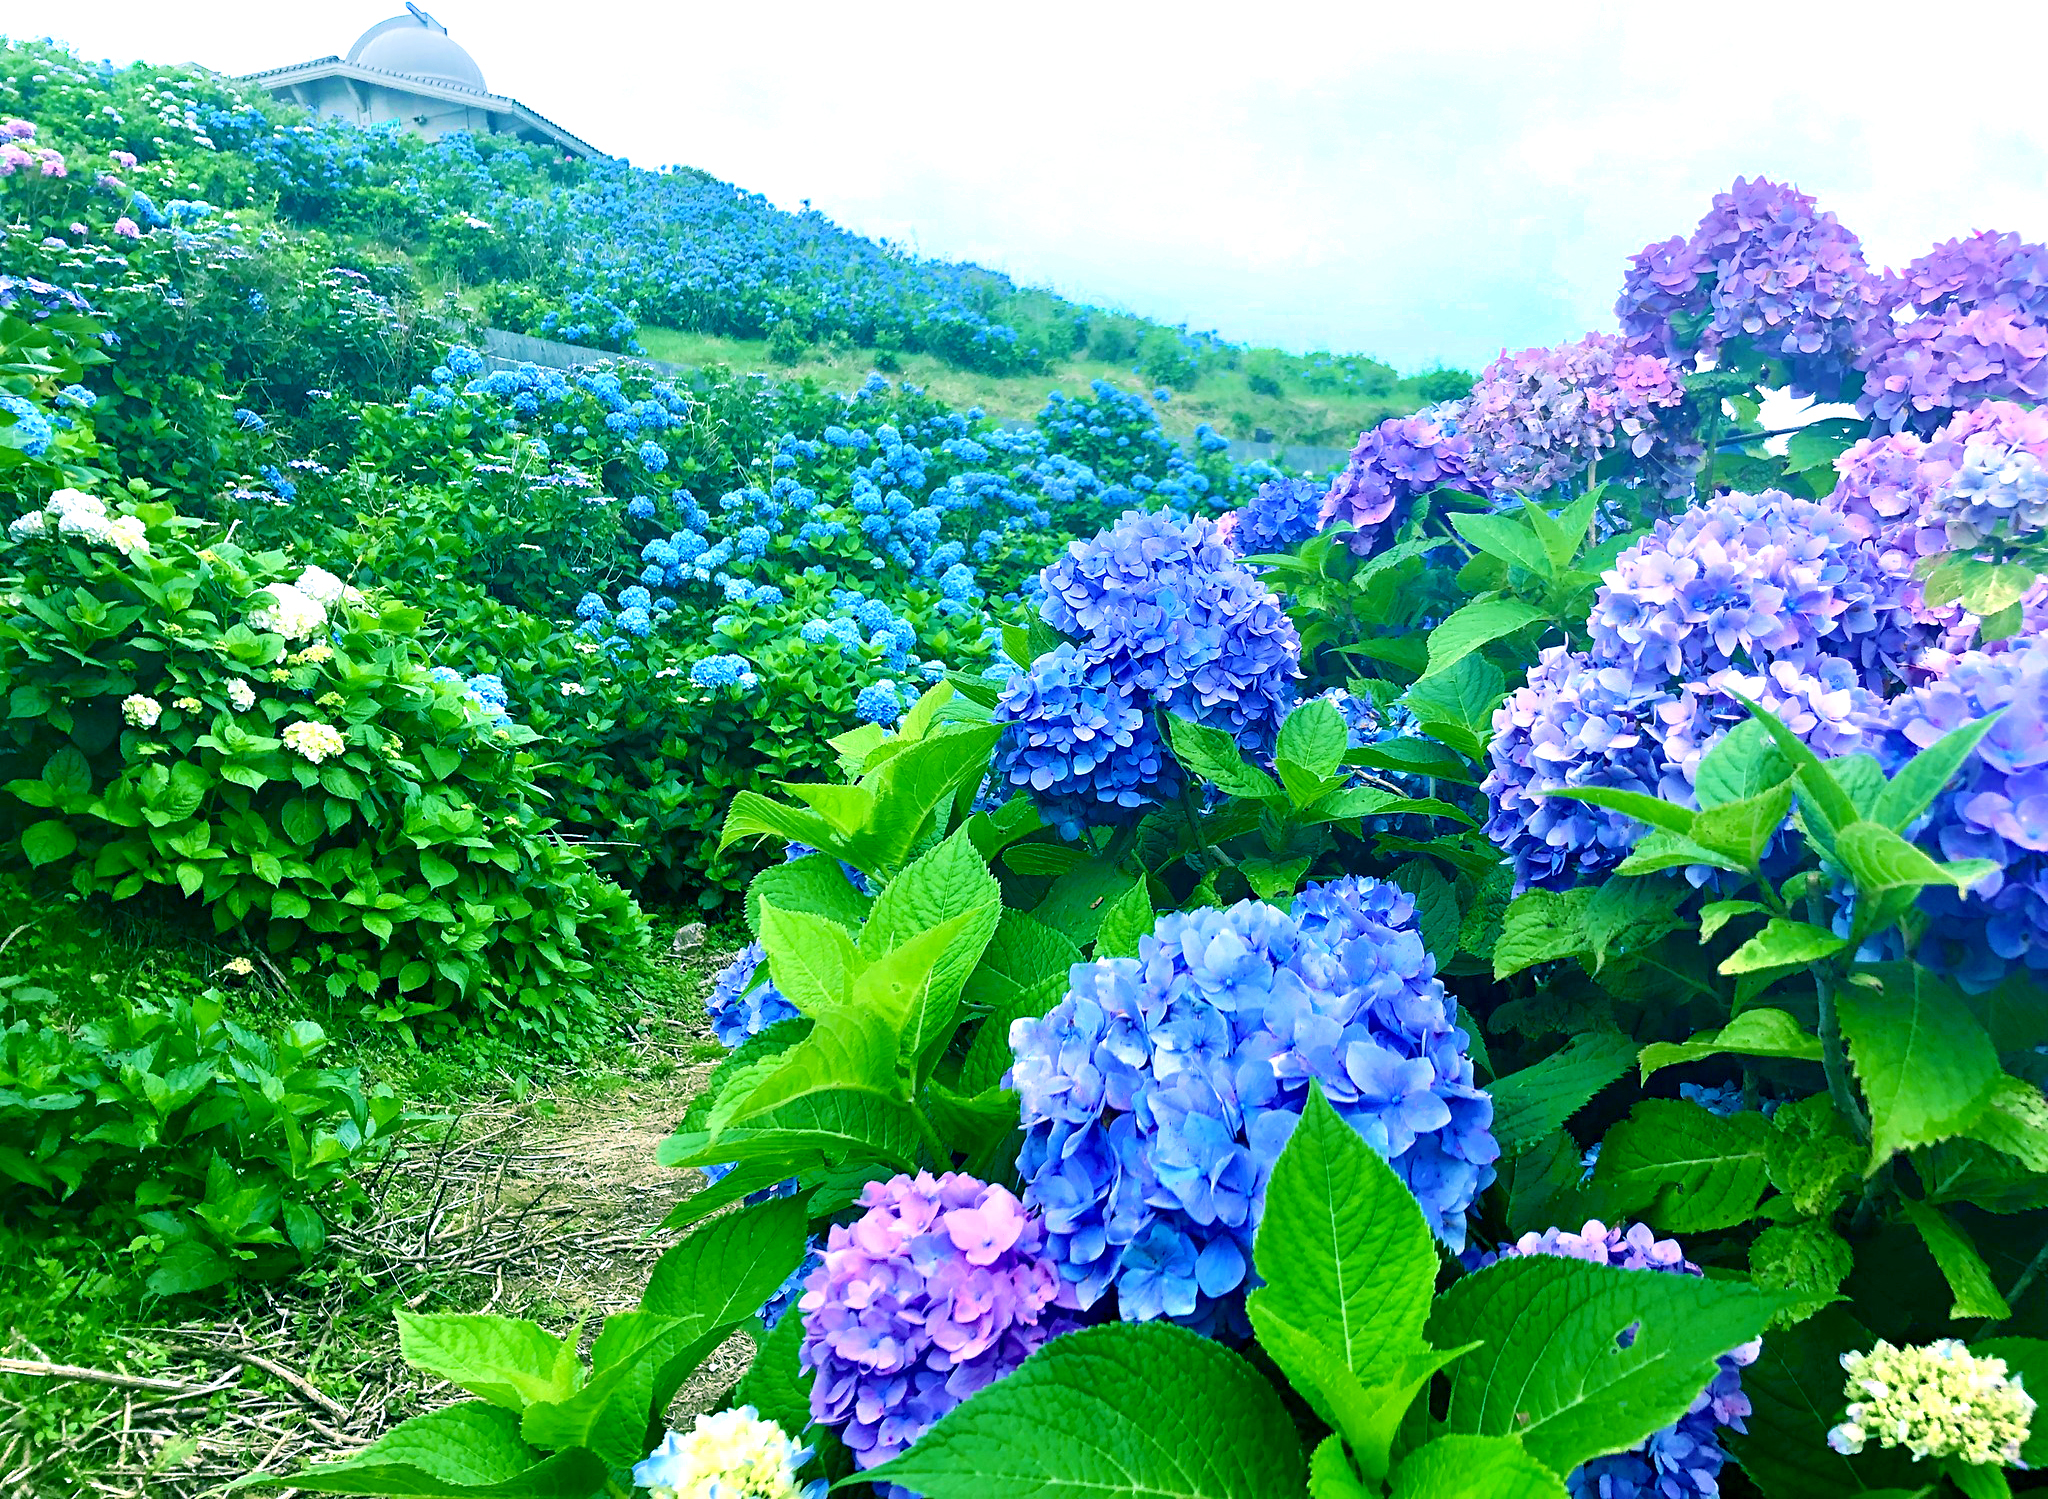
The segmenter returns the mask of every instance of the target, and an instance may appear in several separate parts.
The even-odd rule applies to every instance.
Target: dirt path
[[[355,1450],[407,1417],[459,1398],[459,1390],[409,1370],[398,1356],[395,1310],[486,1311],[532,1319],[557,1332],[582,1323],[587,1346],[604,1315],[636,1306],[654,1261],[679,1235],[652,1232],[674,1205],[704,1185],[700,1173],[656,1165],[655,1153],[714,1064],[687,1060],[706,1038],[693,1025],[649,1042],[643,1075],[617,1080],[603,1093],[573,1091],[463,1110],[441,1141],[415,1145],[368,1181],[376,1213],[334,1236],[335,1254],[323,1282],[264,1287],[232,1322],[194,1321],[136,1330],[132,1355],[99,1372],[116,1376],[92,1420],[60,1435],[85,1483],[58,1480],[31,1442],[26,1450],[6,1440],[10,1428],[31,1426],[0,1399],[0,1498],[217,1499],[232,1481],[256,1469],[281,1474]],[[745,1369],[753,1344],[738,1333],[684,1386],[671,1423],[712,1405]],[[6,1353],[34,1360],[36,1350],[15,1345]]]

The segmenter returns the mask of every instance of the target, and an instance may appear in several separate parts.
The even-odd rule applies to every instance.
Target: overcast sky
[[[1494,4],[1256,3],[1209,11],[1192,5],[756,0],[639,6],[602,1],[432,0],[427,7],[476,58],[489,85],[634,163],[694,165],[793,208],[804,198],[850,228],[992,267],[1072,296],[1259,343],[1373,353],[1404,367],[1480,363],[1495,353],[1608,326],[1626,255],[1690,227],[1737,174],[1793,179],[1862,236],[1873,261],[1898,265],[1945,237],[1990,227],[2048,239],[2048,121],[2038,81],[2048,6],[1995,0],[1887,26],[1877,5]],[[293,5],[251,0],[12,0],[0,29],[67,40],[90,59],[192,61],[234,73],[345,52],[359,31],[401,7],[368,0]]]

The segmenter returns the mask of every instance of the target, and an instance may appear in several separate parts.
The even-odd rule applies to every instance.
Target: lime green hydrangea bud
[[[811,1454],[773,1422],[760,1418],[752,1406],[697,1417],[692,1433],[668,1433],[661,1445],[633,1469],[634,1482],[657,1499],[823,1499],[824,1480],[801,1483],[795,1475]]]
[[[1905,1447],[1914,1458],[1953,1458],[1969,1464],[2018,1464],[2036,1405],[2002,1359],[1975,1355],[1960,1340],[1942,1339],[1921,1347],[1899,1348],[1880,1340],[1866,1353],[1846,1352],[1840,1361],[1848,1375],[1846,1419],[1829,1433],[1828,1444],[1839,1453],[1854,1454],[1874,1439],[1882,1447]]]

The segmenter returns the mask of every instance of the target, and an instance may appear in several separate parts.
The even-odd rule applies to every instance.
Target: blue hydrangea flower
[[[1262,484],[1253,499],[1226,517],[1228,542],[1242,555],[1249,556],[1285,551],[1317,534],[1321,525],[1321,510],[1327,487],[1310,479],[1285,476]]]
[[[0,424],[0,434],[4,434],[8,442],[22,451],[31,459],[43,458],[55,441],[56,433],[48,418],[24,398],[0,392],[0,411],[11,413],[15,420],[10,424]]]
[[[994,756],[994,773],[1004,784],[1028,791],[1041,814],[1067,837],[1077,838],[1089,827],[1133,822],[1145,809],[1178,795],[1180,776],[1150,715],[1116,679],[1110,669],[1064,644],[1008,679],[992,716],[1007,727]]]
[[[856,698],[855,713],[862,721],[887,727],[895,724],[901,716],[903,709],[902,697],[894,683],[885,679],[863,688]]]
[[[1389,419],[1362,433],[1345,469],[1334,479],[1322,503],[1322,525],[1343,524],[1353,528],[1346,544],[1362,557],[1382,548],[1401,526],[1411,501],[1441,486],[1479,493],[1482,488],[1470,441],[1458,430],[1463,408],[1455,406]]]
[[[1304,891],[1289,910],[1258,902],[1162,916],[1136,956],[1075,966],[1067,996],[1044,1019],[1018,1019],[1009,1033],[1026,1140],[1018,1162],[1029,1205],[1045,1214],[1048,1251],[1085,1309],[1114,1291],[1126,1321],[1162,1317],[1210,1328],[1236,1325],[1268,1176],[1305,1103],[1310,1079],[1409,1185],[1438,1236],[1455,1248],[1464,1243],[1466,1210],[1493,1177],[1492,1101],[1475,1084],[1467,1039],[1416,928],[1412,897],[1377,881],[1351,877]]]
[[[643,467],[650,473],[660,473],[668,467],[669,456],[661,446],[650,439],[641,443],[637,451],[637,455]]]
[[[786,1019],[798,1018],[799,1012],[767,978],[756,981],[756,973],[765,957],[765,949],[756,941],[741,949],[717,976],[706,1002],[706,1012],[720,1043],[734,1050],[747,1039]]]
[[[693,664],[690,673],[691,683],[700,688],[712,689],[731,687],[749,690],[758,685],[758,678],[751,665],[745,658],[734,654],[723,654],[703,658]]]
[[[653,519],[656,513],[656,505],[651,497],[639,496],[631,499],[625,508],[626,515],[630,518],[640,520]]]

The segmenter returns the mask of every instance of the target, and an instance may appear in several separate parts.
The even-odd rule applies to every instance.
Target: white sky
[[[805,198],[849,228],[1006,271],[1022,281],[1252,342],[1370,352],[1409,369],[1438,360],[1475,366],[1503,348],[1556,342],[1608,324],[1626,255],[1689,228],[1737,174],[1791,178],[1862,236],[1873,261],[1899,264],[1949,236],[1990,227],[2048,240],[2048,115],[2041,102],[2048,4],[1997,0],[1933,11],[1867,4],[1502,3],[1193,5],[760,0],[661,5],[434,0],[427,7],[476,58],[489,85],[636,164],[691,164],[792,207]],[[11,0],[0,31],[68,40],[90,59],[188,61],[235,73],[345,52],[359,31],[401,7],[373,0],[290,5],[239,0]]]

